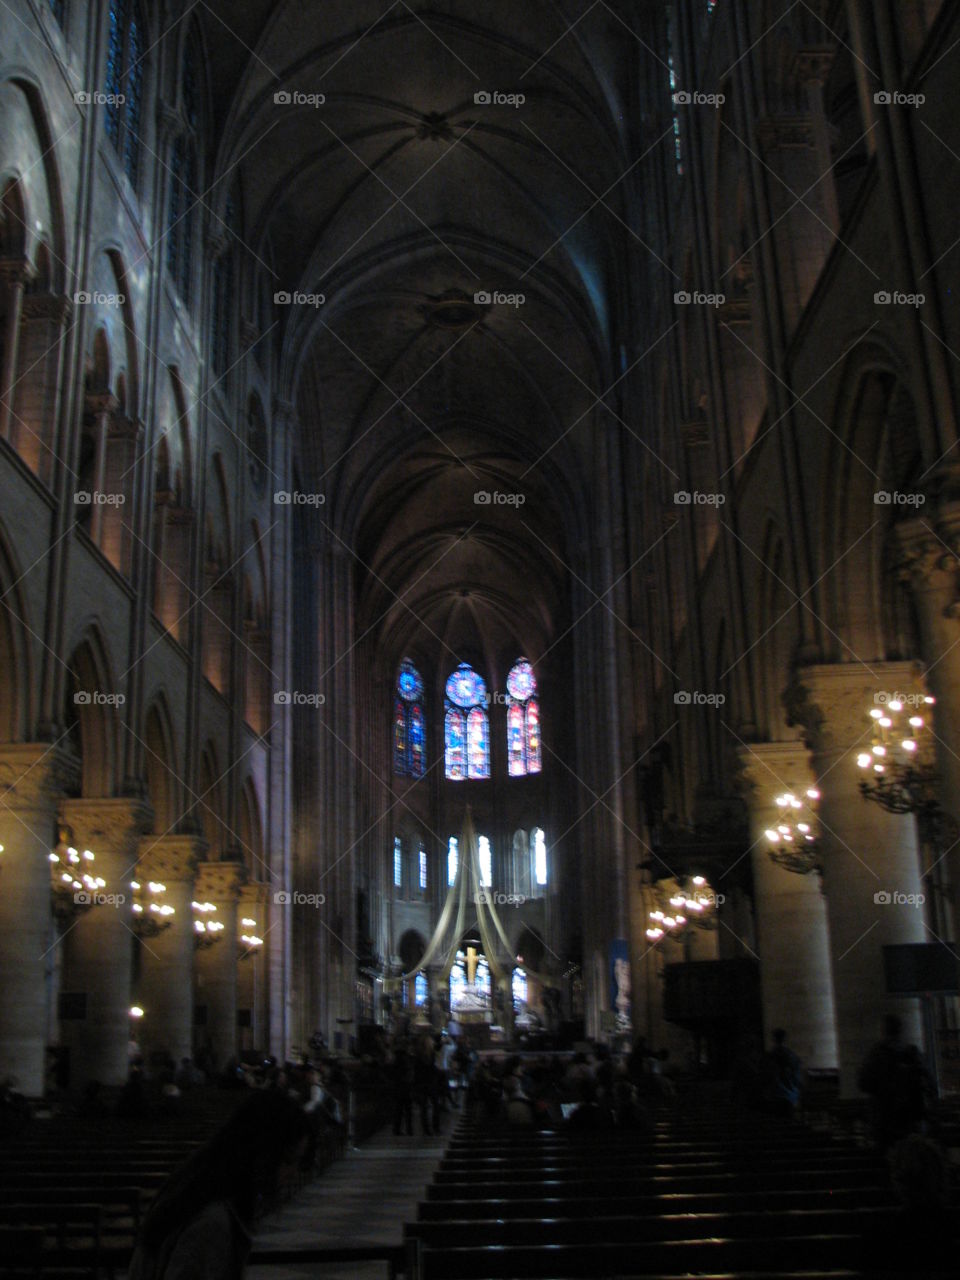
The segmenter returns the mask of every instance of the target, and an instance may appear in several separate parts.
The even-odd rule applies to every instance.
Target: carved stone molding
[[[153,822],[153,812],[149,805],[137,798],[96,798],[92,799],[67,799],[60,802],[60,819],[70,827],[76,848],[91,848],[95,852],[113,852],[134,853],[140,836],[148,832]]]
[[[794,73],[800,84],[825,84],[835,59],[837,50],[832,46],[811,46],[797,51],[794,62]]]
[[[878,662],[867,665],[859,663],[824,664],[799,668],[783,699],[789,717],[788,723],[802,726],[806,744],[816,753],[852,751],[865,737],[869,729],[869,710],[874,706],[876,693],[924,694],[919,664],[908,662]]]
[[[749,806],[765,806],[773,801],[768,798],[785,789],[795,792],[809,788],[815,780],[808,748],[801,740],[784,742],[768,742],[751,744],[738,748],[737,754],[739,762],[738,781],[740,790]]]
[[[141,879],[149,879],[162,881],[193,881],[200,861],[205,857],[208,847],[206,840],[193,835],[170,834],[161,836],[147,835],[140,840],[137,870]]]
[[[928,521],[920,518],[897,523],[892,531],[900,556],[900,562],[897,567],[898,575],[904,583],[920,593],[933,592],[944,596],[943,605],[945,609],[956,603],[958,558],[948,542],[937,534]]]
[[[66,791],[74,790],[79,786],[81,773],[80,761],[69,749],[47,743],[16,743],[0,745],[0,800],[8,809],[53,807]]]
[[[33,275],[33,268],[28,258],[0,258],[0,285],[9,286],[25,285]]]
[[[216,902],[236,902],[239,897],[239,892],[247,877],[246,867],[235,861],[205,861],[198,864],[195,882],[195,892],[199,898]]]
[[[691,448],[707,446],[710,440],[709,423],[704,419],[695,419],[680,424],[679,429],[684,445]]]
[[[813,119],[809,116],[768,116],[759,121],[756,128],[758,142],[765,151],[790,150],[809,150],[814,148],[816,142]]]
[[[27,294],[22,298],[21,315],[24,321],[46,320],[60,325],[64,324],[69,316],[73,304],[67,296],[50,293]]]

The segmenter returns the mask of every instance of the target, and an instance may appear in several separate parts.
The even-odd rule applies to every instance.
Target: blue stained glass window
[[[451,969],[449,981],[450,1003],[452,1009],[458,1006],[462,998],[466,985],[466,978],[465,957],[463,952],[458,952],[455,962]]]
[[[457,837],[450,836],[448,843],[447,867],[448,879],[448,886],[452,886],[455,882],[457,874],[459,863],[458,841]]]
[[[533,848],[533,855],[535,878],[536,884],[541,887],[546,886],[548,881],[547,858],[547,853],[545,841],[545,835],[542,829],[537,828],[532,832],[531,841]]]
[[[445,770],[447,779],[456,780],[490,778],[489,740],[489,723],[486,709],[487,695],[484,680],[466,664],[461,664],[446,682],[447,708],[445,719]]]
[[[478,962],[475,977],[475,985],[478,990],[481,991],[489,998],[491,993],[491,984],[489,967],[485,958],[481,957]]]
[[[428,884],[428,862],[426,849],[421,846],[419,850],[419,886],[421,891],[426,891]]]
[[[522,657],[513,667],[507,677],[508,702],[507,715],[507,740],[508,772],[511,777],[541,772],[542,762],[539,725],[539,707],[535,697],[537,685],[531,664]]]
[[[416,974],[415,983],[415,1004],[419,1007],[426,1003],[428,992],[428,983],[426,975],[422,972]]]
[[[517,1007],[526,1004],[528,999],[528,983],[525,971],[522,968],[518,967],[514,969],[512,977],[512,992],[514,1004]]]
[[[107,136],[120,154],[125,172],[133,185],[137,185],[139,171],[144,51],[142,18],[138,5],[130,0],[112,0],[109,12],[109,29],[105,81],[104,125]]]
[[[446,685],[446,694],[449,701],[462,708],[469,708],[486,701],[486,686],[482,678],[467,664],[463,663],[450,676]]]
[[[403,862],[402,843],[401,838],[398,836],[394,838],[394,886],[401,889],[403,882]]]
[[[399,775],[417,778],[423,776],[425,764],[425,719],[421,702],[423,695],[423,681],[417,669],[409,659],[405,658],[400,665],[396,685],[396,696],[394,706],[394,772]]]

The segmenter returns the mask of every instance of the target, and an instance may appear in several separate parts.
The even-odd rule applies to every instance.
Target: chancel
[[[355,1278],[955,1275],[960,1121],[960,316],[956,304],[960,243],[960,0],[101,0],[8,0],[0,6],[0,1273],[16,1277],[259,1280],[293,1269]]]

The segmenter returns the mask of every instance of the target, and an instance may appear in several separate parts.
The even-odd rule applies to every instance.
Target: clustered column
[[[237,1054],[237,977],[238,955],[237,906],[240,889],[246,878],[245,867],[237,861],[203,862],[198,868],[195,890],[198,901],[213,903],[217,912],[210,918],[223,925],[211,943],[197,953],[197,1003],[205,1008],[205,1024],[198,1032],[201,1044],[205,1043],[213,1057],[216,1068],[220,1069]]]

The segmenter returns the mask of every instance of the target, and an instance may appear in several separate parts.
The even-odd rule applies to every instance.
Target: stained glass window
[[[394,886],[401,889],[403,882],[403,862],[402,839],[398,836],[394,838]]]
[[[485,958],[481,956],[478,962],[475,977],[475,987],[489,998],[491,993],[491,987],[490,972],[488,964]]]
[[[448,843],[447,865],[448,881],[448,886],[452,886],[455,882],[457,874],[459,862],[458,841],[457,837],[450,836]]]
[[[547,854],[545,839],[545,835],[542,829],[536,828],[531,834],[531,840],[533,857],[535,881],[537,885],[541,887],[546,886],[548,881]]]
[[[455,1008],[460,1004],[466,984],[465,954],[459,950],[455,962],[451,969],[449,980],[449,988],[451,1009]]]
[[[526,972],[520,966],[514,969],[512,977],[512,994],[515,1007],[519,1007],[527,1003],[528,997],[528,984]]]
[[[486,709],[487,695],[484,680],[465,662],[447,679],[446,688],[447,707],[445,717],[445,771],[447,779],[456,780],[490,778],[489,744],[489,723]]]
[[[507,740],[508,772],[511,777],[541,772],[542,761],[539,724],[539,706],[536,697],[537,684],[531,665],[524,657],[513,666],[507,678],[508,703],[507,710]]]
[[[428,992],[428,983],[426,975],[422,972],[416,974],[415,983],[415,1004],[419,1007],[426,1003]]]
[[[489,839],[481,834],[478,838],[478,856],[481,887],[488,888],[492,886],[492,854]]]
[[[672,7],[668,7],[667,12],[668,77],[671,100],[677,91],[677,81],[673,53],[673,42],[674,20]],[[672,122],[674,161],[677,174],[683,175],[683,158],[681,132],[679,112],[674,108]]]
[[[109,13],[109,29],[105,84],[107,99],[104,109],[104,120],[106,134],[122,158],[124,169],[133,185],[137,185],[139,168],[144,46],[144,28],[138,4],[133,0],[112,0]]]
[[[409,658],[404,658],[400,665],[395,689],[394,716],[394,772],[400,776],[420,777],[424,774],[425,756],[425,719],[422,705],[423,695],[423,681],[418,671]]]
[[[419,886],[421,891],[425,891],[428,886],[428,869],[427,852],[421,844],[419,851]]]
[[[55,18],[58,24],[62,27],[64,23],[65,13],[65,0],[49,0],[49,7]]]

